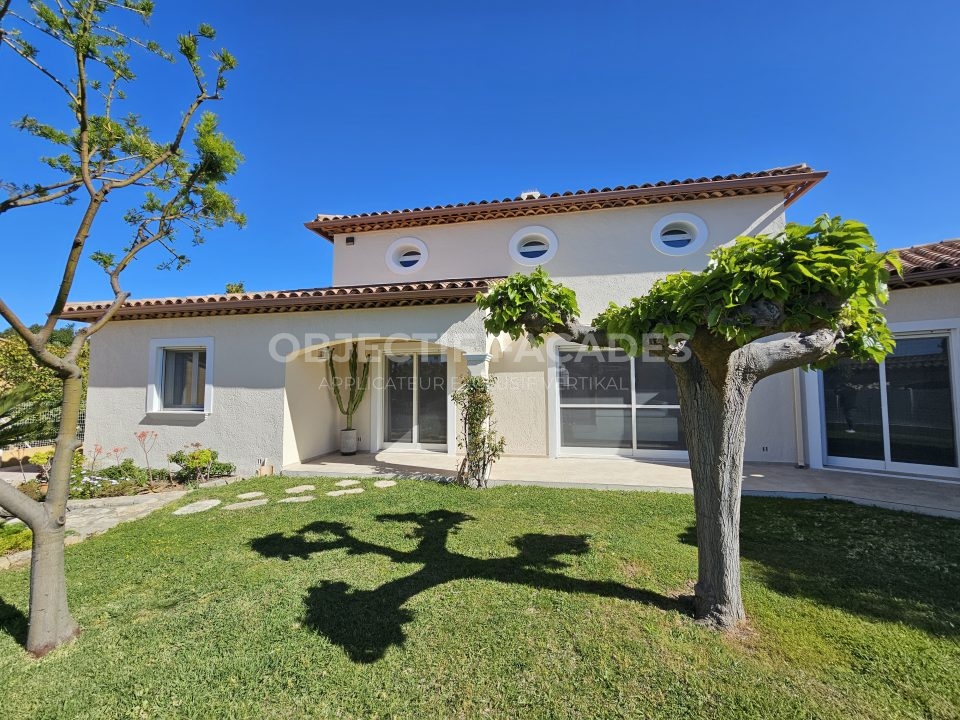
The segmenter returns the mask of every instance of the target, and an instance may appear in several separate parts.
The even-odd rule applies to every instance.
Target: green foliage
[[[782,332],[807,332],[822,328],[843,331],[843,352],[853,357],[881,361],[893,348],[894,342],[880,307],[887,299],[888,264],[899,269],[897,254],[878,252],[873,238],[863,223],[822,215],[810,226],[789,223],[781,233],[738,238],[733,245],[713,250],[707,269],[700,273],[680,272],[659,280],[647,294],[622,307],[611,305],[593,324],[611,334],[625,335],[639,341],[644,334],[691,335],[703,327],[712,335],[736,346]],[[758,308],[763,308],[771,320],[758,322]]]
[[[347,430],[353,430],[353,417],[366,392],[369,372],[369,362],[359,363],[358,343],[354,342],[351,347],[348,359],[348,374],[342,381],[336,373],[334,357],[330,358],[327,363],[328,377],[339,410],[346,418]],[[347,387],[348,394],[345,402],[341,387],[344,383]]]
[[[458,484],[466,486],[486,487],[488,476],[494,462],[500,458],[505,448],[505,439],[497,433],[492,418],[494,410],[494,404],[491,389],[496,379],[477,376],[467,376],[462,381],[460,386],[452,395],[453,402],[460,408],[462,427],[462,434],[458,441],[458,445],[465,453],[455,479]]]
[[[218,461],[218,451],[212,449],[204,448],[198,444],[189,446],[192,450],[180,450],[169,455],[168,460],[181,468],[173,477],[180,482],[193,483],[202,482],[211,477],[229,476],[235,473],[235,468],[234,464]]]
[[[245,292],[245,286],[243,281],[238,282],[230,282],[226,284],[225,288],[225,292],[229,294],[239,294]]]
[[[41,436],[46,429],[46,425],[43,419],[36,416],[37,411],[44,408],[35,402],[36,392],[32,385],[28,383],[23,383],[6,392],[0,392],[0,448],[16,444],[22,441]]]
[[[21,524],[13,524],[5,523],[0,526],[0,556],[9,553],[30,549],[32,544],[32,533],[29,528]]]
[[[59,406],[62,398],[62,381],[52,369],[39,365],[30,352],[26,343],[11,327],[0,333],[0,390],[24,384],[30,385],[35,392],[32,402],[36,404],[38,412]],[[59,357],[64,357],[68,352],[76,331],[73,323],[54,330],[47,346],[50,351]],[[77,362],[81,369],[83,382],[83,393],[85,397],[89,365],[89,353],[86,345],[78,355]],[[34,325],[29,329],[36,334],[40,329],[40,325]]]
[[[550,279],[542,267],[538,267],[529,276],[518,273],[494,284],[486,294],[479,295],[476,300],[478,307],[487,312],[484,322],[487,331],[494,335],[505,331],[515,340],[527,334],[534,345],[542,344],[544,334],[563,330],[567,323],[578,316],[579,310],[575,293],[561,284]]]
[[[41,482],[35,479],[22,483],[16,487],[22,493],[34,501],[41,502],[44,500],[46,493],[45,488],[41,486]]]

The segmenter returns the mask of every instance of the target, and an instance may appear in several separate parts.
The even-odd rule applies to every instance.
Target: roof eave
[[[508,211],[517,215],[559,212],[571,206],[592,205],[581,210],[602,209],[603,203],[614,203],[627,200],[649,200],[671,196],[685,196],[705,193],[768,188],[767,192],[782,194],[786,208],[827,176],[828,172],[808,170],[783,175],[668,184],[628,189],[578,193],[504,202],[474,203],[452,206],[371,214],[366,216],[351,216],[309,221],[304,223],[305,227],[332,242],[338,232],[359,232],[358,227],[384,225],[389,227],[445,224],[456,221],[457,216],[480,216]],[[673,201],[681,202],[696,198],[681,198]]]

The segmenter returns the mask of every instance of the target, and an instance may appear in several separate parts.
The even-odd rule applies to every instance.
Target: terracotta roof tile
[[[890,282],[891,289],[960,282],[960,239],[951,239],[939,242],[905,248],[898,251],[903,267],[903,277],[893,276]]]
[[[822,179],[828,173],[815,171],[804,163],[757,172],[672,180],[646,184],[586,189],[549,194],[534,198],[516,197],[346,215],[318,215],[314,221],[306,223],[306,227],[329,240],[336,234],[444,224],[490,219],[550,214],[681,201],[708,199],[770,193],[782,194],[787,206]]]
[[[129,300],[117,313],[115,319],[120,320],[312,311],[449,304],[471,302],[479,292],[486,290],[493,279],[475,278],[359,286],[348,286],[280,291],[271,291],[185,297]],[[110,301],[70,303],[61,315],[66,320],[94,321],[111,305]]]

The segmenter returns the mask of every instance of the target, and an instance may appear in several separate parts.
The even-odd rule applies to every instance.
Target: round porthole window
[[[704,245],[708,236],[708,231],[705,223],[699,216],[689,213],[674,213],[661,218],[655,225],[651,233],[651,241],[655,248],[663,254],[675,256],[690,254]]]
[[[426,246],[420,239],[412,237],[405,237],[394,241],[389,247],[386,254],[386,263],[393,272],[403,274],[414,272],[424,266],[428,258],[428,254]]]
[[[535,266],[544,264],[553,258],[556,253],[558,245],[556,235],[548,228],[541,226],[528,226],[517,231],[512,237],[509,243],[509,251],[513,260],[520,264],[528,266]]]

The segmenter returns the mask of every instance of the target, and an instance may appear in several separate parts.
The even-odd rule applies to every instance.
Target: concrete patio
[[[770,463],[747,463],[744,475],[744,494],[813,499],[830,498],[877,506],[960,519],[960,483],[948,480],[899,475],[886,475],[834,470],[797,469],[789,465]],[[529,457],[504,457],[494,465],[490,486],[512,484],[616,490],[638,490],[691,493],[692,487],[689,470],[686,464],[641,460],[623,457],[550,459]],[[285,467],[282,474],[292,476],[367,476],[443,478],[454,476],[458,458],[443,453],[386,451],[375,454],[360,454],[350,457],[333,454]]]

